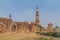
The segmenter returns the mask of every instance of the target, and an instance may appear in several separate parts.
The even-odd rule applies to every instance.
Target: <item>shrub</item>
[[[36,34],[40,34],[48,36],[59,37],[60,37],[60,33],[58,32],[39,32]]]
[[[52,38],[48,38],[50,39],[46,38],[40,37],[42,38],[38,38],[35,40],[55,40]]]
[[[49,40],[46,38],[40,37],[42,38],[38,38],[35,40]]]

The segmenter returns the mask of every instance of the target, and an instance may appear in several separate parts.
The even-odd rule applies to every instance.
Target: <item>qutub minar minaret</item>
[[[36,23],[38,26],[40,22],[39,18],[39,14],[38,5],[36,8]]]
[[[39,31],[40,20],[39,19],[39,13],[38,6],[36,6],[36,21],[35,19],[37,31]]]

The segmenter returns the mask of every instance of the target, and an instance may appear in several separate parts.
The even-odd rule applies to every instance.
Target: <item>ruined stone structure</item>
[[[0,17],[0,33],[11,32],[38,32],[39,30],[38,26],[40,21],[39,20],[39,14],[38,7],[36,7],[36,21],[34,22],[28,23],[30,22],[18,22],[14,21],[11,19],[11,15],[9,15],[9,18],[6,18]]]
[[[48,32],[53,32],[53,24],[51,23],[49,23],[47,29]]]
[[[54,32],[53,24],[51,23],[50,23],[46,26],[48,27],[43,28],[41,32]]]

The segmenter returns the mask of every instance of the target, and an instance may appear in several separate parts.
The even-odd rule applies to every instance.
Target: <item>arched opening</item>
[[[4,24],[0,22],[0,33],[6,32],[5,31],[5,25]]]
[[[16,30],[16,26],[14,24],[12,27],[12,32],[15,32]]]
[[[0,33],[4,32],[3,31],[3,25],[0,24]]]

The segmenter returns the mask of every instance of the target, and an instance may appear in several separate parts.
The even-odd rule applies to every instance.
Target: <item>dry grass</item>
[[[35,40],[33,39],[37,37],[38,36],[34,33],[14,33],[12,34],[0,34],[0,40],[27,40],[25,39],[30,40]]]
[[[38,35],[34,33],[15,33],[11,34],[7,33],[9,34],[5,33],[7,34],[0,34],[0,40],[36,40],[36,38],[44,37],[45,38],[53,38],[55,40],[60,40],[60,38],[48,37],[49,36]]]

